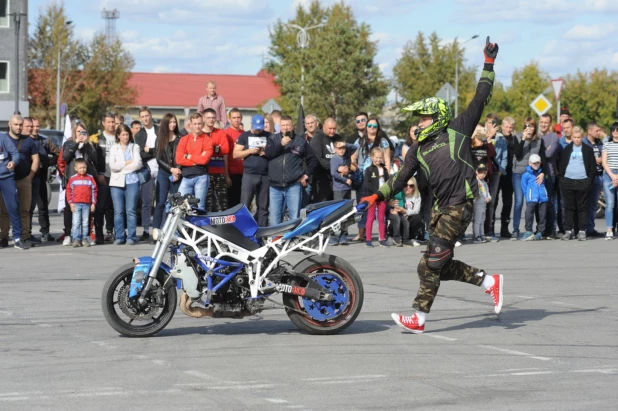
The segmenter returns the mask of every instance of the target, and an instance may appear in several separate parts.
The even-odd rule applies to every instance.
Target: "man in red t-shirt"
[[[214,109],[208,108],[203,112],[204,127],[202,131],[207,135],[213,147],[213,155],[208,164],[208,170],[211,180],[207,197],[206,211],[222,211],[228,209],[227,192],[227,186],[231,183],[228,173],[228,154],[230,150],[227,135],[223,130],[214,127],[216,119],[216,113]]]
[[[229,113],[230,126],[225,130],[228,140],[229,147],[228,164],[228,172],[231,183],[228,187],[227,191],[228,197],[228,207],[234,207],[240,203],[241,195],[242,178],[244,170],[243,164],[243,160],[238,160],[233,158],[233,148],[240,135],[244,132],[242,125],[242,114],[238,108],[232,108]]]

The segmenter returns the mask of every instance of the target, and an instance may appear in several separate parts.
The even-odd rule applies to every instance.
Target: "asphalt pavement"
[[[142,339],[122,338],[103,319],[100,298],[103,284],[112,272],[135,256],[150,254],[151,246],[102,246],[74,249],[51,243],[26,251],[0,249],[0,410],[323,410],[615,410],[618,402],[618,283],[614,260],[618,243],[597,239],[586,241],[499,242],[478,245],[466,244],[456,250],[456,257],[490,272],[505,274],[503,314],[494,316],[491,298],[478,287],[452,282],[443,283],[427,322],[425,335],[404,334],[390,319],[390,312],[410,313],[418,282],[416,269],[422,248],[367,248],[361,244],[328,248],[330,252],[350,261],[361,275],[365,290],[364,306],[356,322],[339,336],[311,336],[298,331],[282,310],[272,310],[240,320],[187,318],[178,309],[173,320],[158,336]],[[52,219],[53,234],[60,233],[62,219],[56,214]]]

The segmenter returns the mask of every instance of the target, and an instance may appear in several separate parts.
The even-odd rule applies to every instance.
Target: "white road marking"
[[[268,401],[275,404],[281,404],[288,403],[288,401],[283,399],[271,398],[264,398],[264,400]]]
[[[533,371],[529,372],[520,372],[512,373],[509,375],[518,376],[537,375],[553,374],[556,371]]]
[[[11,311],[0,311],[0,316],[4,316],[9,317],[13,315],[13,312]]]
[[[455,338],[447,337],[439,335],[431,334],[425,334],[425,335],[430,337],[433,338],[447,341],[451,342],[456,341],[458,340]]]
[[[534,299],[537,297],[531,296],[524,296],[520,295],[516,297],[527,299]]]
[[[151,362],[157,365],[166,365],[167,363],[166,361],[162,360],[152,360]]]
[[[207,374],[203,373],[199,371],[191,370],[187,370],[189,371],[185,371],[185,374],[195,377],[197,377],[206,380],[216,380],[216,378]]]
[[[485,345],[479,345],[479,347],[496,351],[501,352],[508,354],[527,357],[544,361],[550,361],[551,359],[552,358],[537,356],[531,354],[519,351],[511,350],[498,347],[491,346]]]
[[[386,378],[388,375],[357,375],[353,376],[345,376],[333,377],[334,376],[327,377],[319,377],[305,378],[301,381],[313,382],[317,382],[341,380],[367,379],[377,379]]]

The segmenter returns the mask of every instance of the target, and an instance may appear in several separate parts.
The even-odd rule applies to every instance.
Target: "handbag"
[[[137,171],[136,173],[138,177],[139,182],[140,186],[146,183],[151,180],[152,176],[151,175],[151,171],[148,165],[144,164],[143,168]]]

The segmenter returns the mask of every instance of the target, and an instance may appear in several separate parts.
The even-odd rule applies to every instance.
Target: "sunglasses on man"
[[[367,119],[363,118],[361,119],[357,119],[356,122],[358,124],[362,123],[366,123],[367,121]]]

